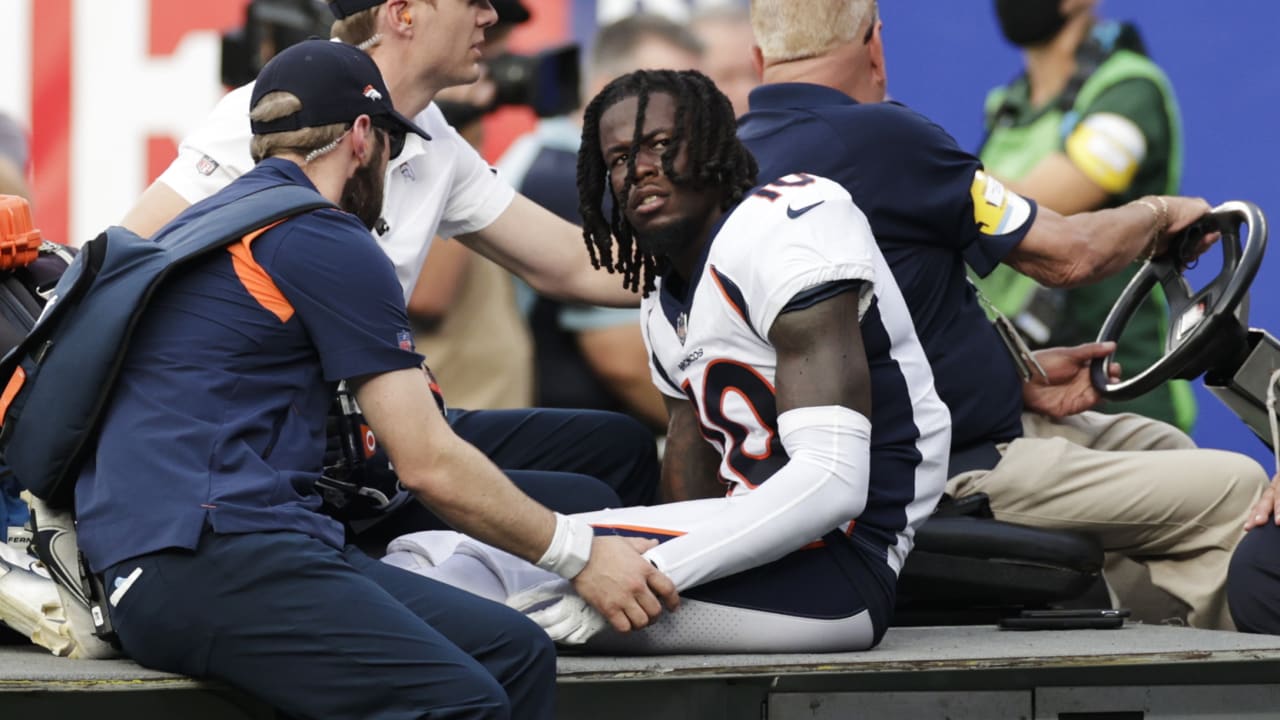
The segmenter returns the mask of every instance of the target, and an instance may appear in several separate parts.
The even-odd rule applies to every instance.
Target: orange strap
[[[25,370],[19,365],[15,370],[9,381],[0,395],[0,426],[2,426],[8,410],[12,402],[24,384],[26,377]]]

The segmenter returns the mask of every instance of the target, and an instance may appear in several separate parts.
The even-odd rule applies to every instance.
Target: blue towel
[[[12,476],[6,477],[0,476],[0,524],[6,527],[21,527],[26,524],[29,518],[29,512],[27,504],[19,498],[21,489],[16,480]],[[1,468],[0,474],[7,474]]]

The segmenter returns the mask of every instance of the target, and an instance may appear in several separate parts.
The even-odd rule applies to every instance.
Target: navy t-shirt
[[[738,135],[759,161],[761,178],[805,171],[830,178],[843,185],[869,220],[871,229],[901,289],[934,372],[936,388],[953,415],[952,447],[957,451],[982,442],[1011,440],[1021,435],[1021,381],[1007,351],[984,314],[966,277],[965,262],[981,275],[988,274],[1025,235],[1035,218],[1034,202],[1028,219],[1012,232],[996,236],[982,234],[977,223],[971,189],[981,162],[958,146],[946,132],[922,116],[897,103],[860,104],[837,90],[813,84],[784,83],[761,86],[750,94],[750,112],[740,120]]]
[[[321,500],[313,489],[322,465],[327,414],[337,380],[419,366],[423,358],[414,352],[403,297],[391,263],[356,217],[333,208],[297,215],[249,241],[235,242],[171,276],[158,290],[137,327],[105,417],[96,450],[82,472],[76,493],[80,545],[95,572],[137,555],[169,548],[195,548],[205,527],[224,534],[278,531],[303,532],[339,548],[344,534],[338,522],[317,512]],[[160,232],[167,232],[251,192],[279,184],[312,185],[296,164],[267,159],[217,194],[193,206]]]

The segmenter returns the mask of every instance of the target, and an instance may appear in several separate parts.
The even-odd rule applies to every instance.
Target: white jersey
[[[932,510],[945,485],[950,437],[950,415],[934,391],[932,374],[901,295],[863,215],[840,184],[810,175],[789,175],[757,190],[738,205],[718,229],[683,295],[677,296],[666,277],[642,303],[642,326],[655,385],[667,395],[693,401],[705,435],[721,454],[720,475],[734,498],[750,492],[788,461],[777,432],[775,397],[776,352],[768,340],[770,328],[781,311],[812,305],[852,282],[860,282],[859,321],[870,367],[873,397],[870,483],[866,507],[851,531],[880,548],[896,573],[911,546],[914,530]],[[832,528],[813,528],[815,539]]]
[[[394,265],[406,299],[411,294],[434,236],[451,237],[487,228],[510,205],[515,192],[445,120],[433,103],[413,120],[432,137],[431,142],[409,133],[403,152],[388,163],[382,223],[373,234]],[[250,151],[251,130],[248,116],[253,83],[227,93],[201,127],[182,140],[177,157],[158,179],[192,204],[210,196],[253,167]]]

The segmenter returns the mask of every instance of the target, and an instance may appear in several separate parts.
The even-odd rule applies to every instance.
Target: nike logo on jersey
[[[796,219],[826,201],[819,201],[810,205],[797,209],[788,206],[787,210],[787,214],[790,219]]]

